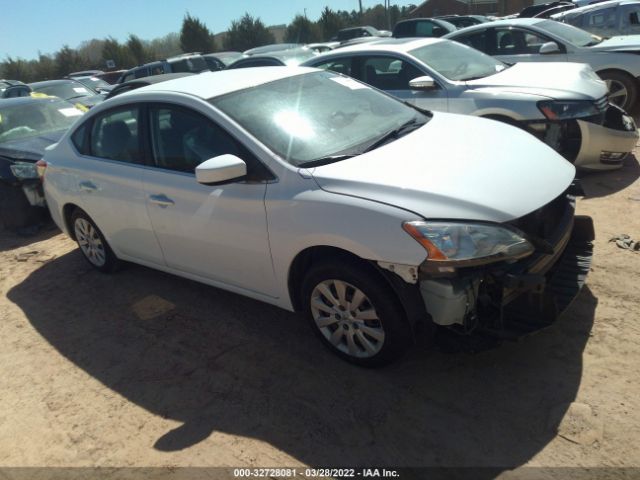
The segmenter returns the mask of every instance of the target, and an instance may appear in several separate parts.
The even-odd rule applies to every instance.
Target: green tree
[[[126,45],[133,60],[139,65],[150,62],[153,56],[149,49],[143,42],[140,38],[133,34],[130,34],[127,41]]]
[[[71,48],[67,45],[64,45],[59,51],[55,53],[56,75],[62,77],[71,73],[79,70],[83,67],[83,63],[76,50]]]
[[[226,50],[243,51],[259,46],[270,44],[275,42],[274,36],[266,27],[259,18],[255,18],[245,12],[245,15],[238,20],[233,20],[231,26],[224,40],[224,46]]]
[[[297,15],[287,27],[285,34],[285,41],[292,43],[309,43],[318,42],[322,40],[321,32],[319,26],[315,23],[307,19],[305,16]]]
[[[339,13],[335,12],[328,7],[325,7],[322,12],[317,24],[321,32],[322,38],[327,41],[334,37],[340,29],[345,27],[346,25],[342,17]]]
[[[121,45],[117,40],[112,37],[108,37],[104,42],[102,50],[102,58],[104,62],[111,60],[115,61],[116,68],[124,69],[125,68],[129,68],[135,64],[135,60],[126,45]]]
[[[33,81],[39,81],[44,80],[55,79],[57,71],[55,60],[50,56],[39,53],[38,60],[34,61],[33,62],[32,72],[34,76]]]
[[[157,38],[149,42],[149,49],[153,52],[156,59],[162,58],[166,58],[177,55],[181,52],[179,35],[176,33],[170,33],[162,37]]]
[[[180,45],[183,52],[196,52],[209,53],[215,51],[215,44],[213,35],[203,22],[187,13],[184,17],[180,35]]]
[[[26,82],[31,81],[32,74],[31,74],[28,62],[20,58],[15,59],[9,56],[8,56],[2,65],[0,72],[0,78],[4,78],[14,80],[20,80]]]

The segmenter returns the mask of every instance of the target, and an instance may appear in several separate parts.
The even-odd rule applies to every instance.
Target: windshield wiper
[[[419,128],[423,126],[426,122],[419,121],[416,119],[412,119],[399,127],[392,130],[386,133],[377,140],[368,146],[363,152],[368,152],[373,150],[393,140],[396,140],[402,136],[407,134],[414,130]]]
[[[301,168],[310,168],[329,164],[358,156],[355,154],[340,154],[338,155],[333,155],[327,156],[312,160],[300,163],[301,164],[296,165]]]

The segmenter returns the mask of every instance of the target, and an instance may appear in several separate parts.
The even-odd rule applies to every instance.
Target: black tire
[[[302,282],[302,305],[311,327],[325,345],[333,352],[347,361],[365,367],[376,367],[390,363],[406,353],[413,340],[412,331],[401,304],[389,285],[374,268],[351,261],[329,261],[313,265]],[[316,323],[312,306],[312,298],[318,299],[316,287],[324,282],[339,281],[348,284],[345,297],[352,301],[355,290],[348,287],[359,289],[366,297],[362,309],[358,308],[356,313],[365,313],[364,308],[369,312],[371,306],[377,315],[377,320],[364,320],[370,324],[364,324],[359,334],[356,322],[363,322],[354,318],[352,325],[340,325],[338,321],[322,330]],[[364,344],[359,339],[364,335],[369,340],[381,345],[375,354],[364,357],[352,355],[338,348],[348,349],[347,335],[350,335],[357,348],[364,351]],[[334,333],[342,327],[347,331],[339,333],[344,341],[339,348],[327,339],[328,330]],[[366,334],[372,328],[379,329],[381,325],[385,339],[381,342]],[[325,313],[328,319],[334,317]],[[344,322],[350,321],[345,318]]]
[[[622,103],[616,102],[616,97],[611,95],[615,95],[615,91],[610,92],[611,101],[622,108],[626,111],[633,111],[638,95],[638,83],[633,77],[622,72],[612,71],[605,71],[598,73],[602,80],[613,82],[613,85],[623,85],[627,92],[626,100]]]
[[[72,213],[70,227],[82,254],[92,267],[104,273],[111,273],[116,271],[120,265],[120,260],[116,257],[104,236],[93,220],[82,210],[78,208]],[[83,239],[79,237],[84,236],[95,242],[94,249],[103,254],[104,262],[97,261],[100,255],[92,256],[82,244]],[[89,224],[93,230],[89,230],[85,229],[81,234],[83,226]],[[101,250],[97,247],[99,245],[103,246]]]

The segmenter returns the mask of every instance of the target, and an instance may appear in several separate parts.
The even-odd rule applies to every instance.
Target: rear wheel
[[[635,104],[637,97],[638,88],[637,83],[634,78],[621,72],[608,72],[606,71],[599,74],[606,84],[609,92],[609,98],[611,102],[619,106],[629,112]]]
[[[412,340],[411,330],[404,314],[404,310],[390,288],[374,270],[353,264],[328,263],[313,266],[303,281],[303,300],[308,318],[312,327],[326,346],[345,360],[363,366],[379,366],[389,363],[405,353]]]
[[[90,217],[82,210],[76,209],[73,214],[71,220],[74,235],[79,247],[85,258],[93,267],[100,271],[107,273],[115,271],[119,265],[119,261],[109,246],[106,240],[101,232]]]

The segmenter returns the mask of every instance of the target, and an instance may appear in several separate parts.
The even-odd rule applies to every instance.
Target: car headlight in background
[[[547,119],[552,120],[563,120],[580,118],[592,116],[602,113],[597,107],[593,101],[542,101],[538,103],[538,107]]]
[[[426,263],[431,263],[442,271],[451,271],[451,267],[459,267],[479,265],[501,261],[513,262],[533,253],[536,248],[519,232],[502,226],[479,223],[439,222],[413,221],[403,223],[403,229],[424,247],[427,252]]]
[[[37,170],[35,163],[20,162],[16,162],[10,166],[10,170],[16,178],[20,180],[31,179],[35,179],[39,178]]]

